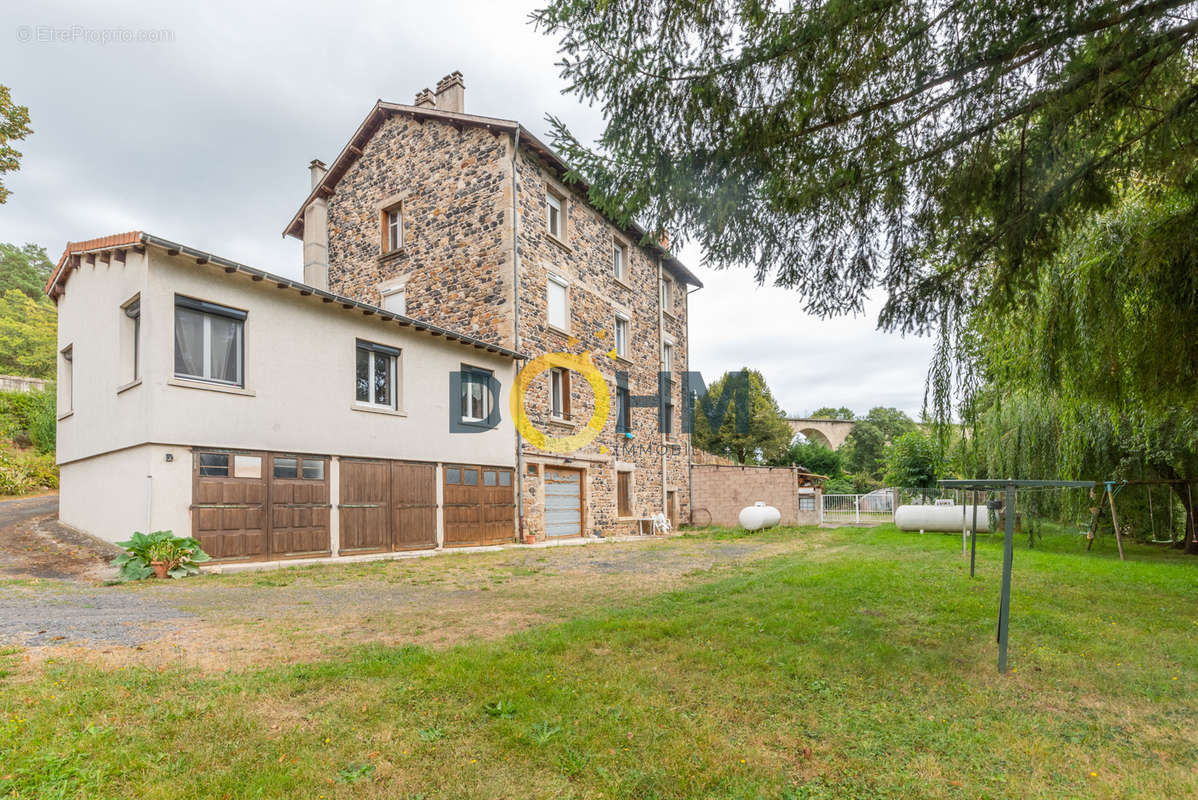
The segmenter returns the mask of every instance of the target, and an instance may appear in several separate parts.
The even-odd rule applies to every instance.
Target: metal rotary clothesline
[[[997,637],[998,647],[998,670],[1001,674],[1006,672],[1011,577],[1013,560],[1015,525],[1015,503],[1017,490],[1021,488],[1069,488],[1092,489],[1096,485],[1093,481],[958,479],[937,481],[938,485],[943,488],[979,491],[1004,491],[1004,551]],[[976,500],[971,541],[971,576],[973,575],[976,550]]]

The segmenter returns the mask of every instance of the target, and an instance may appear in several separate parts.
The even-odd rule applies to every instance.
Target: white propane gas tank
[[[974,507],[958,505],[902,505],[894,513],[894,524],[902,531],[921,531],[962,532],[963,514],[966,528],[972,528]],[[977,505],[977,527],[979,532],[990,532],[990,517],[986,505]]]
[[[738,516],[741,527],[749,531],[754,531],[774,526],[780,521],[780,512],[775,508],[759,501],[752,506],[742,509]]]

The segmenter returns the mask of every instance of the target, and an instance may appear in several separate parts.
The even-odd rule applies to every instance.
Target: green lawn
[[[1009,676],[995,674],[995,630],[1001,550],[997,538],[979,543],[978,578],[970,580],[957,537],[898,533],[891,529],[775,530],[766,537],[812,539],[813,548],[713,573],[710,582],[614,607],[514,636],[441,650],[369,648],[343,659],[292,667],[205,674],[137,667],[106,671],[70,662],[15,670],[0,683],[0,797],[49,798],[575,797],[580,798],[1177,797],[1198,796],[1198,562],[1136,545],[1121,564],[1107,541],[1084,554],[1072,537],[1047,537],[1033,552],[1016,545]],[[697,538],[737,536],[717,531],[692,534]]]

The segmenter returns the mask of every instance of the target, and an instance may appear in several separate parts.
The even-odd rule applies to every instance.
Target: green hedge
[[[31,444],[40,454],[52,454],[55,449],[56,425],[56,389],[51,385],[45,391],[29,392],[0,392],[0,437],[22,446]]]

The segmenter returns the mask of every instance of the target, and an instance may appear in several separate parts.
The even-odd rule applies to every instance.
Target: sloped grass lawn
[[[35,676],[9,675],[0,688],[0,795],[30,798],[574,797],[579,798],[1174,797],[1198,796],[1198,564],[1133,547],[1125,564],[1106,549],[1081,554],[1070,540],[1016,553],[1009,676],[996,675],[994,636],[1001,555],[997,539],[980,543],[978,579],[970,580],[957,537],[843,529],[772,532],[771,537],[818,537],[819,548],[759,562],[692,589],[644,599],[510,638],[438,651],[411,648],[362,650],[349,660],[200,677],[183,672],[128,669],[106,672],[67,663],[52,663]]]

